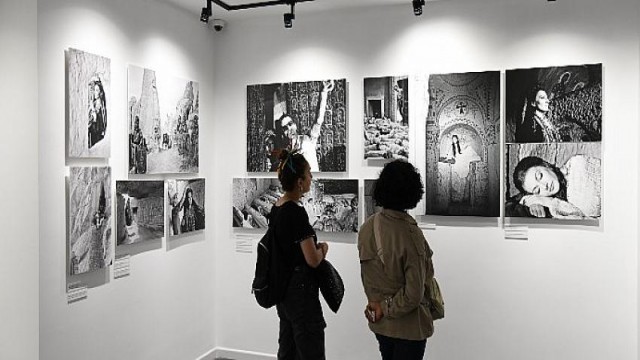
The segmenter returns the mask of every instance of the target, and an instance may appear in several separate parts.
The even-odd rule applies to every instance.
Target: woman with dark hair
[[[89,97],[88,120],[88,147],[90,148],[105,137],[107,125],[107,121],[106,98],[103,86],[101,80],[95,77],[89,82]]]
[[[299,203],[302,196],[310,190],[312,177],[310,165],[301,153],[284,150],[279,155],[278,175],[284,194],[276,202],[269,215],[269,220],[274,229],[276,242],[279,247],[287,274],[283,280],[288,282],[284,299],[276,305],[279,318],[279,339],[278,360],[296,360],[325,359],[324,330],[326,326],[319,299],[319,284],[313,271],[327,255],[328,247],[327,243],[317,241],[315,232],[309,222],[309,217],[303,206]]]
[[[373,199],[382,210],[368,218],[361,228],[358,237],[358,246],[361,268],[361,278],[368,301],[364,312],[369,322],[369,327],[378,340],[380,352],[383,360],[423,360],[427,338],[434,333],[433,322],[429,307],[429,287],[434,274],[432,259],[433,252],[413,217],[405,212],[416,206],[424,192],[420,176],[414,166],[402,160],[396,160],[385,165],[375,185]]]
[[[551,121],[549,116],[549,98],[545,89],[536,83],[526,94],[524,109],[521,121],[516,122],[515,137],[515,142],[520,143],[547,143],[560,142],[561,140],[559,133],[555,126]]]
[[[580,219],[600,216],[600,159],[583,155],[574,155],[560,168],[536,156],[529,156],[520,160],[513,171],[513,182],[520,194],[511,199],[511,204],[507,204],[506,210],[507,216],[528,215],[535,217],[547,217],[571,219]],[[524,206],[526,211],[519,210],[517,205]]]
[[[458,136],[454,134],[451,138],[451,157],[455,159],[457,156],[461,155],[461,149],[459,140]]]
[[[283,137],[287,140],[287,149],[300,152],[309,163],[312,171],[316,172],[320,171],[318,155],[317,154],[317,147],[324,121],[329,93],[333,90],[335,85],[333,80],[327,80],[323,82],[323,87],[320,93],[320,98],[317,115],[315,121],[307,132],[303,134],[299,134],[298,124],[291,115],[285,113],[275,122],[276,132],[276,147],[281,146],[279,143]]]
[[[451,164],[451,189],[450,196],[452,202],[468,202],[471,192],[469,188],[470,184],[467,178],[470,172],[470,165],[475,162],[480,162],[482,159],[469,143],[467,140],[468,136],[463,135],[461,138],[454,133],[451,137],[451,148],[447,157],[443,162]]]
[[[204,229],[204,216],[202,207],[197,204],[193,198],[193,191],[191,188],[187,187],[180,202],[179,201],[178,208],[183,210],[180,232],[183,233]]]

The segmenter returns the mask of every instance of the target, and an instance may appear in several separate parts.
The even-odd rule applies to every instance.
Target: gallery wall
[[[40,244],[40,358],[56,359],[196,359],[210,352],[214,347],[215,264],[213,235],[203,231],[176,239],[151,241],[139,246],[118,247],[116,254],[130,254],[129,276],[114,278],[113,266],[86,274],[67,276],[67,246],[65,177],[69,175],[69,166],[111,166],[112,196],[115,196],[115,180],[184,178],[203,177],[215,164],[215,157],[201,156],[200,173],[187,175],[128,175],[127,68],[129,64],[149,68],[166,75],[199,81],[201,93],[201,153],[212,154],[211,143],[204,140],[213,133],[213,76],[211,70],[213,56],[212,31],[198,21],[197,14],[161,1],[130,0],[90,1],[47,0],[38,2],[39,142]],[[65,159],[65,49],[74,48],[111,59],[111,98],[107,100],[111,138],[111,155],[109,159],[75,160]],[[66,288],[76,283],[88,287],[86,298],[68,304]]]
[[[427,217],[420,221],[436,225],[436,229],[424,231],[434,251],[435,270],[445,296],[447,316],[436,324],[435,336],[428,341],[428,359],[508,360],[513,359],[637,359],[638,353],[638,171],[639,21],[639,4],[634,0],[620,0],[605,3],[597,0],[567,0],[555,2],[520,0],[465,0],[428,3],[421,18],[413,15],[409,5],[311,14],[297,13],[293,29],[285,30],[280,16],[231,21],[221,33],[215,33],[213,154],[217,165],[207,177],[219,195],[214,205],[211,237],[216,251],[216,346],[241,359],[270,358],[276,353],[278,324],[276,311],[259,309],[249,291],[256,254],[246,253],[245,233],[231,229],[232,178],[254,175],[246,173],[246,85],[347,78],[349,89],[348,167],[346,173],[318,174],[314,177],[367,179],[375,177],[381,168],[363,161],[363,78],[407,75],[414,80],[437,74],[501,70],[504,102],[504,73],[507,69],[594,63],[603,63],[603,215],[597,223],[527,222],[528,240],[507,240],[499,219]],[[337,316],[325,307],[327,358],[332,359],[372,359],[378,356],[376,343],[362,315],[365,299],[360,282],[356,234],[330,243],[328,257],[342,273],[346,288],[345,300]],[[412,160],[424,172],[424,139],[426,108],[412,108]],[[426,96],[425,89],[413,89],[413,96]],[[331,235],[322,234],[320,240],[333,240]]]
[[[0,196],[6,203],[0,209],[2,232],[0,243],[0,253],[4,255],[0,265],[0,305],[0,359],[38,359],[38,210],[38,160],[37,57],[37,25],[35,21],[23,21],[37,16],[37,0],[3,0],[0,4],[0,67],[0,103],[3,110],[0,122],[4,131],[0,145]]]

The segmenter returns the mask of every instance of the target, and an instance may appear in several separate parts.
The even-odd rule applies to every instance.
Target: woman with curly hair
[[[434,274],[431,249],[416,221],[407,211],[415,207],[424,193],[422,181],[419,174],[413,165],[402,160],[396,160],[385,165],[375,185],[373,199],[382,210],[368,218],[361,228],[358,237],[358,246],[361,268],[361,278],[368,301],[365,310],[370,329],[375,335],[379,344],[379,349],[383,360],[423,360],[427,338],[434,333],[433,322],[429,307],[429,287]]]

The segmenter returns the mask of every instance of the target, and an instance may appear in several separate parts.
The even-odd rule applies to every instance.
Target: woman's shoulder
[[[569,174],[572,172],[586,172],[588,173],[600,170],[601,163],[601,159],[599,158],[586,155],[579,155],[581,154],[573,156],[567,160],[562,169],[565,174]]]
[[[277,201],[272,208],[272,212],[275,211],[281,213],[291,214],[295,214],[306,213],[306,211],[304,207],[296,201],[289,200],[279,205],[278,205]]]

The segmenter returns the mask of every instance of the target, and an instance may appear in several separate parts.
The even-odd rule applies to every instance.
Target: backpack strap
[[[373,224],[374,230],[374,237],[376,245],[376,253],[383,265],[384,266],[385,264],[383,255],[383,251],[381,241],[381,227],[380,223],[379,218],[381,215],[380,213],[376,213],[374,216]]]

